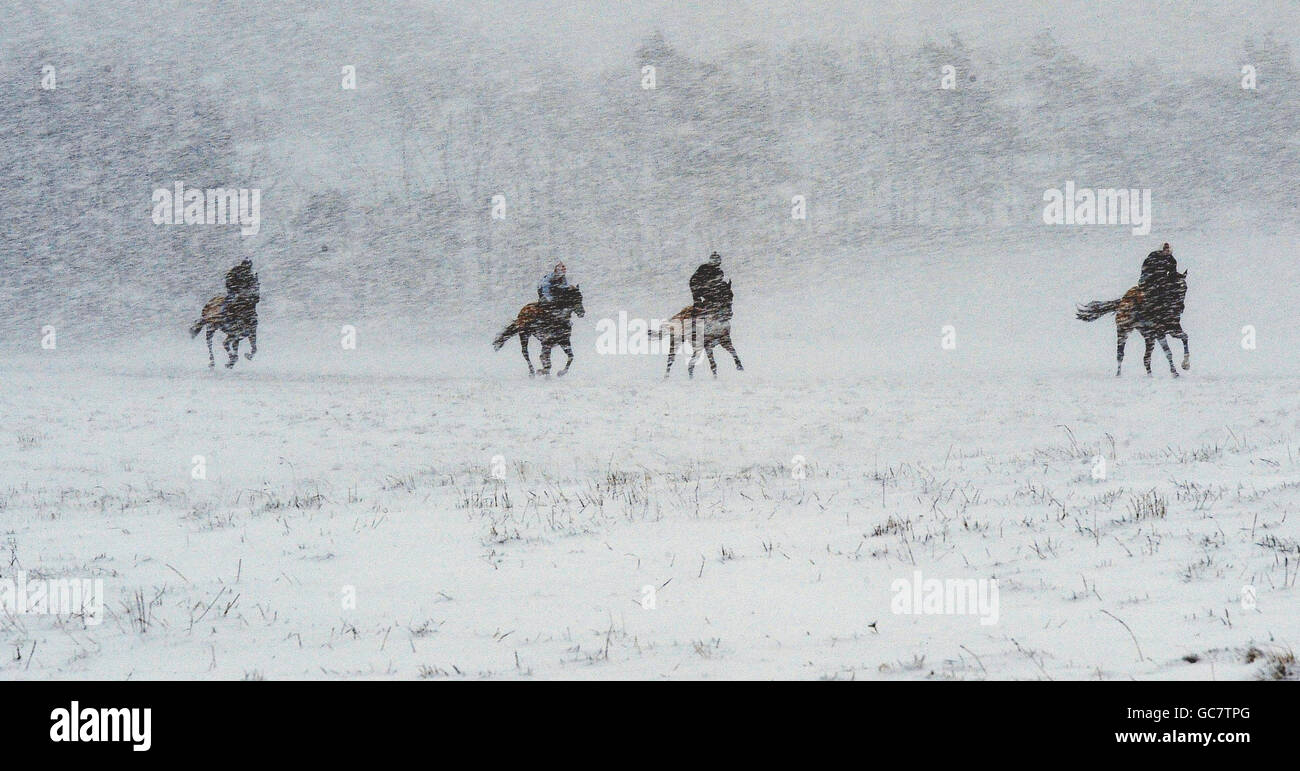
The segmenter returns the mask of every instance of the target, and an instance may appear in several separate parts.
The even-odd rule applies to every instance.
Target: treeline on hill
[[[898,239],[951,240],[1021,238],[1041,231],[1042,192],[1071,180],[1082,186],[1152,188],[1162,226],[1197,227],[1224,217],[1269,228],[1300,210],[1299,76],[1289,48],[1272,39],[1244,43],[1241,61],[1257,68],[1257,89],[1242,89],[1239,72],[1192,76],[1122,64],[1106,68],[1086,64],[1046,33],[1016,52],[974,49],[957,39],[910,48],[878,40],[837,48],[812,42],[783,47],[745,45],[709,62],[690,57],[656,34],[628,53],[627,66],[593,77],[548,70],[494,69],[497,51],[436,19],[358,19],[349,34],[370,46],[344,52],[360,65],[356,92],[343,90],[323,25],[286,37],[273,26],[239,33],[265,36],[264,59],[221,65],[258,42],[235,36],[205,41],[212,55],[195,57],[94,40],[73,45],[40,27],[0,63],[0,187],[4,197],[0,324],[18,329],[94,315],[118,327],[185,317],[220,286],[221,272],[246,254],[257,260],[273,311],[290,314],[454,311],[457,303],[527,295],[554,256],[576,263],[585,282],[684,282],[685,272],[714,248],[748,259],[750,276],[774,276],[780,264],[833,263]],[[165,227],[150,222],[152,191],[179,181],[190,187],[261,188],[261,234],[241,237],[237,227]],[[59,88],[40,88],[42,66],[61,62]],[[793,197],[806,196],[807,220],[792,220]],[[493,196],[505,196],[505,219],[492,219]],[[945,65],[953,68],[955,89],[940,89]],[[654,67],[654,89],[644,88],[646,67]]]

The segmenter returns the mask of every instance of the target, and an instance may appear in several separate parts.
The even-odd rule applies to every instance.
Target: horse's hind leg
[[[1151,364],[1151,358],[1154,346],[1154,338],[1144,335],[1145,350],[1143,362],[1148,375],[1152,375]]]
[[[208,326],[206,333],[206,341],[209,354],[209,364],[210,368],[215,368],[215,360],[213,350],[212,341],[215,331],[215,330],[212,326]]]
[[[534,377],[536,373],[531,361],[528,350],[528,335],[525,333],[521,333],[519,337],[520,337],[521,348],[523,357],[527,363],[530,377]]]
[[[743,367],[728,332],[719,340],[719,344],[728,352],[732,355],[737,371],[743,371]]]
[[[667,364],[664,376],[665,379],[668,379],[676,356],[677,346],[677,338],[675,334],[670,332],[669,337],[669,349],[667,359]]]
[[[1166,356],[1169,364],[1171,373],[1175,377],[1179,377],[1179,374],[1175,366],[1170,348],[1164,335],[1162,335],[1157,339]]]
[[[713,343],[706,342],[704,346],[705,353],[707,357],[713,377],[716,379],[717,375],[717,366],[713,351]]]
[[[571,343],[571,341],[567,340],[560,344],[563,350],[567,356],[567,360],[563,368],[557,372],[557,377],[565,375],[569,369],[574,359],[574,355]]]

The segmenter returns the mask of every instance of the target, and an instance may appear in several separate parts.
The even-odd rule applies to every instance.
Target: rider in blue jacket
[[[552,272],[544,277],[538,287],[539,302],[550,303],[554,301],[557,290],[569,287],[566,276],[566,268],[563,262],[558,262]]]

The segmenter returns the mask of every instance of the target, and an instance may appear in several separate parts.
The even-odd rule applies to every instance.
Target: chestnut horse
[[[493,341],[494,350],[499,350],[509,337],[519,335],[523,355],[528,365],[530,378],[536,374],[528,349],[529,337],[537,337],[541,345],[541,374],[549,376],[551,368],[551,352],[553,347],[560,346],[568,358],[563,368],[556,375],[563,376],[569,370],[574,358],[571,337],[572,325],[571,316],[574,312],[580,317],[585,316],[582,295],[578,286],[566,287],[555,289],[555,299],[550,303],[537,302],[526,305],[520,310],[515,320],[504,329]]]
[[[200,319],[191,326],[190,333],[192,338],[206,327],[206,339],[209,355],[209,367],[215,367],[212,345],[213,334],[219,330],[226,335],[223,345],[228,355],[227,368],[233,367],[238,358],[238,349],[241,339],[248,338],[251,350],[244,355],[251,361],[257,350],[257,327],[258,321],[256,306],[260,299],[258,279],[254,275],[254,281],[248,291],[231,297],[228,304],[225,296],[214,297],[203,308]]]
[[[669,337],[669,350],[664,378],[668,378],[675,359],[679,341],[684,345],[689,337],[690,343],[690,357],[688,361],[688,377],[693,378],[693,371],[702,352],[707,356],[713,376],[717,378],[717,366],[712,348],[719,345],[732,355],[737,371],[743,371],[743,367],[731,339],[730,321],[733,315],[731,282],[727,281],[721,288],[716,304],[704,307],[693,305],[685,308],[663,323],[656,332],[660,341],[666,333]]]
[[[1151,375],[1151,357],[1154,344],[1158,342],[1166,354],[1173,377],[1178,377],[1166,336],[1172,336],[1182,341],[1184,347],[1183,370],[1191,369],[1188,337],[1181,327],[1181,315],[1184,309],[1187,271],[1175,274],[1165,285],[1147,289],[1140,286],[1131,288],[1121,299],[1106,302],[1096,301],[1078,308],[1077,319],[1091,321],[1110,313],[1116,313],[1117,351],[1116,377],[1120,375],[1127,337],[1134,329],[1141,334],[1145,342],[1144,362],[1147,373]]]

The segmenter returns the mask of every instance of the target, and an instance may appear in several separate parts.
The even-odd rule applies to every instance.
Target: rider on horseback
[[[553,304],[556,300],[560,290],[569,288],[566,275],[566,267],[562,261],[557,263],[552,272],[544,276],[538,287],[539,302],[545,305]]]
[[[698,312],[702,313],[716,308],[722,303],[726,288],[723,271],[721,267],[721,258],[720,253],[713,251],[707,262],[699,266],[690,279],[689,284],[695,306]]]
[[[1161,249],[1151,252],[1144,261],[1142,266],[1139,285],[1144,288],[1154,287],[1171,279],[1178,269],[1169,243],[1164,243]]]
[[[245,258],[244,260],[227,272],[225,279],[226,294],[222,309],[223,313],[235,302],[254,288],[257,282],[257,278],[253,271],[251,259]]]
[[[1145,295],[1154,300],[1157,307],[1163,305],[1172,299],[1170,296],[1177,273],[1177,265],[1169,243],[1164,243],[1161,249],[1151,252],[1144,261],[1141,269],[1139,287]]]

